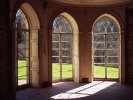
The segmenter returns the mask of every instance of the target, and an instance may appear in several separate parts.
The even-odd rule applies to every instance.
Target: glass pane
[[[97,49],[105,49],[105,43],[94,43],[94,48]]]
[[[107,43],[107,49],[118,49],[118,42],[113,42],[111,43]]]
[[[59,41],[59,34],[52,34],[52,41]]]
[[[94,42],[104,42],[105,40],[105,36],[103,35],[94,35]]]
[[[25,15],[22,10],[19,9],[16,14],[16,28],[23,29],[28,29],[29,28],[27,19]]]
[[[18,68],[21,67],[29,66],[29,59],[25,60],[18,60]]]
[[[57,17],[56,17],[53,23],[53,27],[52,32],[55,33],[72,33],[72,29],[70,24],[64,17],[60,16],[59,16]]]
[[[66,35],[62,34],[61,37],[61,47],[64,48],[68,49],[72,49],[72,35]]]
[[[67,41],[72,43],[72,37],[74,37],[70,34],[61,34],[61,41]]]
[[[118,63],[118,57],[107,57],[107,63]]]
[[[29,32],[23,31],[17,31],[17,40],[18,44],[23,43],[24,43],[29,40]]]
[[[109,42],[114,41],[118,41],[119,37],[118,38],[118,34],[109,34],[105,36],[107,37],[106,38],[108,42],[111,41]]]
[[[28,77],[26,76],[20,76],[22,77],[18,77],[18,86],[23,85],[28,83],[28,79],[27,81]]]
[[[105,63],[105,57],[94,57],[94,63]]]
[[[29,56],[29,49],[22,48],[18,48],[18,60],[26,60]]]
[[[55,49],[59,48],[59,42],[53,41],[52,42],[52,49],[57,48]]]
[[[71,49],[71,46],[69,42],[68,41],[65,41],[61,42],[61,47],[65,49]]]
[[[68,63],[68,64],[72,63],[72,61],[71,57],[65,56],[67,57],[62,57],[62,63]]]
[[[59,79],[60,77],[60,64],[58,63],[52,63],[52,76],[53,80]]]
[[[105,50],[95,50],[94,52],[94,56],[105,56]]]
[[[118,76],[119,72],[118,65],[111,65],[107,67],[107,78],[118,78],[116,79],[120,78]]]
[[[57,57],[52,57],[52,63],[59,63],[59,56]]]
[[[66,56],[70,57],[71,55],[71,50],[62,50],[62,56]]]
[[[59,56],[59,50],[52,50],[52,56]]]
[[[62,64],[62,76],[63,80],[65,78],[72,78],[72,64],[70,63],[71,64],[63,63]]]
[[[26,76],[28,71],[27,67],[18,67],[18,73],[19,71],[18,76],[19,77],[20,77],[24,79],[26,79],[26,77],[24,76]],[[22,77],[23,76],[25,77]]]
[[[93,32],[96,33],[112,33],[119,32],[118,26],[117,26],[116,22],[111,19],[111,18],[105,16],[103,17],[97,21],[94,27]]]
[[[105,69],[104,65],[100,64],[95,64],[94,67],[94,78],[105,78]]]
[[[107,56],[118,56],[118,50],[107,50]]]

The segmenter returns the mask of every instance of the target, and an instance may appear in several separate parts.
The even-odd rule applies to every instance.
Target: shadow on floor
[[[16,96],[17,100],[69,100],[67,99],[76,100],[133,100],[133,86],[125,85],[120,84],[120,83],[104,81],[95,81],[92,83],[86,84],[80,83],[80,84],[72,82],[61,82],[57,84],[53,84],[53,86],[52,87],[44,88],[38,89],[40,88],[30,88],[17,92]]]

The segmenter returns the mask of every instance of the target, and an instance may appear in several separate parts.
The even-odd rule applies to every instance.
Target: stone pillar
[[[0,100],[15,100],[11,97],[13,97],[13,93],[12,89],[13,91],[12,85],[13,87],[12,82],[12,69],[11,48],[12,48],[11,45],[11,40],[12,36],[11,38],[10,23],[10,17],[9,13],[10,15],[9,6],[9,0],[1,0],[0,3]]]

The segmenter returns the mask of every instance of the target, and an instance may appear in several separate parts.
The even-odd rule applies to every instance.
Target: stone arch
[[[73,67],[74,81],[79,83],[80,79],[79,81],[79,30],[78,25],[76,21],[71,15],[66,12],[63,12],[59,14],[61,16],[65,18],[70,24],[72,28],[73,38],[73,52],[72,50],[73,54],[72,57],[73,63]]]
[[[103,14],[96,19],[92,27],[92,37],[93,35],[93,30],[95,25],[97,21],[104,17],[107,17],[113,20],[116,24],[119,30],[119,49],[120,47],[119,52],[120,50],[119,59],[120,59],[119,66],[120,66],[119,69],[119,81],[122,83],[126,82],[125,81],[125,66],[124,55],[125,54],[123,49],[122,51],[122,48],[124,44],[121,44],[125,42],[123,42],[124,40],[123,39],[123,35],[122,28],[120,24],[120,22],[118,22],[118,20],[112,15],[106,13],[104,14]],[[93,75],[92,76],[93,78]]]
[[[18,8],[19,9],[21,9],[24,13],[27,18],[28,22],[29,22],[29,26],[30,40],[30,62],[29,60],[30,64],[30,74],[29,72],[30,76],[29,78],[30,84],[31,86],[35,87],[39,87],[39,80],[40,82],[39,77],[39,65],[38,50],[38,35],[40,27],[40,24],[39,19],[36,12],[33,8],[29,3],[25,3],[21,4]]]

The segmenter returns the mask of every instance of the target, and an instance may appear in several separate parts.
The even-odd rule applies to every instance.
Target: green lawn
[[[23,61],[19,60],[18,63],[18,76],[22,76],[23,77],[19,77],[19,80],[26,79],[26,78],[27,77],[22,75],[26,75],[27,74],[26,69],[28,72],[27,67],[22,67],[25,66],[26,66],[26,61]],[[72,78],[72,64],[62,64],[62,78]],[[105,74],[104,67],[100,66],[95,66],[94,69],[94,77],[99,78],[104,78]],[[53,79],[56,79],[60,77],[60,65],[57,63],[53,63],[52,66],[52,75]],[[118,68],[108,67],[107,72],[108,74],[108,78],[118,78]]]
[[[97,78],[105,78],[105,67],[101,66],[95,66],[94,69],[94,77]],[[107,68],[107,78],[118,78],[118,68],[108,67]]]
[[[27,69],[26,65],[26,61],[20,60],[18,62],[18,76],[19,80],[26,79],[26,75],[28,70]]]
[[[72,74],[72,64],[67,64],[63,63],[62,66],[62,78],[72,78],[73,77]],[[56,79],[60,77],[60,64],[56,63],[52,64],[52,75],[53,79]]]

